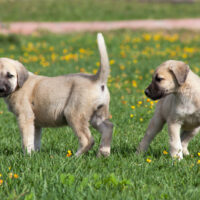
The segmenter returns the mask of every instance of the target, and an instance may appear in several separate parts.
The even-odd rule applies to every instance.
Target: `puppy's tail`
[[[97,76],[97,80],[99,80],[101,82],[106,84],[107,82],[108,77],[110,72],[110,68],[108,55],[107,53],[106,46],[103,35],[100,33],[98,33],[97,38],[98,47],[100,55],[100,67],[96,75]]]

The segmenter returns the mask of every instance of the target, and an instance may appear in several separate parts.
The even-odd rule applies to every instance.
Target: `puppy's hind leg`
[[[182,149],[184,155],[189,155],[188,146],[190,140],[196,135],[197,135],[200,129],[200,128],[196,128],[196,129],[189,131],[182,131],[181,135],[181,139]]]
[[[83,116],[85,115],[80,115],[78,116],[74,114],[72,114],[69,116],[67,115],[66,117],[67,121],[71,127],[74,131],[79,140],[79,148],[77,152],[76,151],[76,156],[80,156],[81,154],[85,153],[89,150],[91,149],[91,148],[94,144],[94,140],[89,129],[89,124],[88,120]]]
[[[113,129],[113,124],[109,120],[104,118],[105,116],[100,114],[109,113],[107,112],[103,112],[99,111],[98,113],[98,111],[94,113],[91,119],[91,125],[97,130],[101,133],[101,142],[98,154],[99,157],[101,155],[105,156],[109,156],[110,154],[111,145]]]
[[[140,143],[137,149],[137,153],[148,151],[147,150],[151,142],[157,134],[157,133],[161,131],[165,122],[164,118],[163,120],[162,118],[156,111],[155,113],[149,124],[148,129],[147,127],[146,133],[144,137]]]

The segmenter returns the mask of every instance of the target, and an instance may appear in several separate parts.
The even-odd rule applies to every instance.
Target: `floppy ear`
[[[169,68],[171,72],[172,72],[176,79],[179,85],[179,86],[183,85],[186,79],[189,72],[189,67],[188,65],[184,63],[179,63],[181,64],[173,65],[174,64],[170,65],[170,67]]]
[[[18,78],[17,79],[18,86],[21,88],[26,80],[28,79],[28,72],[24,66],[19,62],[18,61],[17,74]]]

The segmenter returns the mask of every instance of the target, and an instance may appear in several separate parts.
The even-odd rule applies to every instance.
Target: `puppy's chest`
[[[183,125],[185,128],[190,128],[188,129],[193,128],[200,126],[200,110],[195,110],[197,111],[185,113],[182,117]]]
[[[200,107],[196,105],[191,103],[192,104],[187,104],[178,106],[176,110],[176,115],[178,115],[178,118],[183,122],[183,126],[186,127],[190,128],[194,128],[200,125]]]

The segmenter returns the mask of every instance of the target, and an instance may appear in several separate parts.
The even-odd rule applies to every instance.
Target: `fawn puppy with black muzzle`
[[[93,146],[94,141],[89,128],[89,124],[90,124],[101,133],[101,142],[98,155],[102,155],[106,156],[110,155],[110,147],[111,143],[113,126],[109,119],[109,107],[110,97],[107,85],[107,81],[110,69],[106,46],[102,34],[98,34],[97,39],[101,60],[101,65],[99,70],[96,75],[84,74],[71,74],[54,77],[39,76],[27,71],[25,67],[20,62],[7,58],[0,58],[0,97],[3,97],[8,106],[10,111],[16,115],[21,133],[23,150],[29,153],[40,149],[40,144],[42,129],[42,127],[54,127],[68,125],[72,128],[79,140],[79,148],[76,154],[78,156],[88,151]]]
[[[170,153],[172,157],[177,157],[178,159],[182,159],[183,155],[189,155],[188,146],[189,141],[198,133],[200,125],[200,78],[194,73],[190,70],[188,65],[183,62],[179,61],[172,60],[168,60],[159,66],[155,71],[153,75],[152,82],[145,91],[146,95],[153,100],[160,99],[156,106],[156,109],[153,117],[150,122],[145,135],[138,147],[137,152],[142,152],[146,151],[150,143],[156,135],[156,134],[162,130],[164,124],[167,123],[169,136],[170,149]]]

